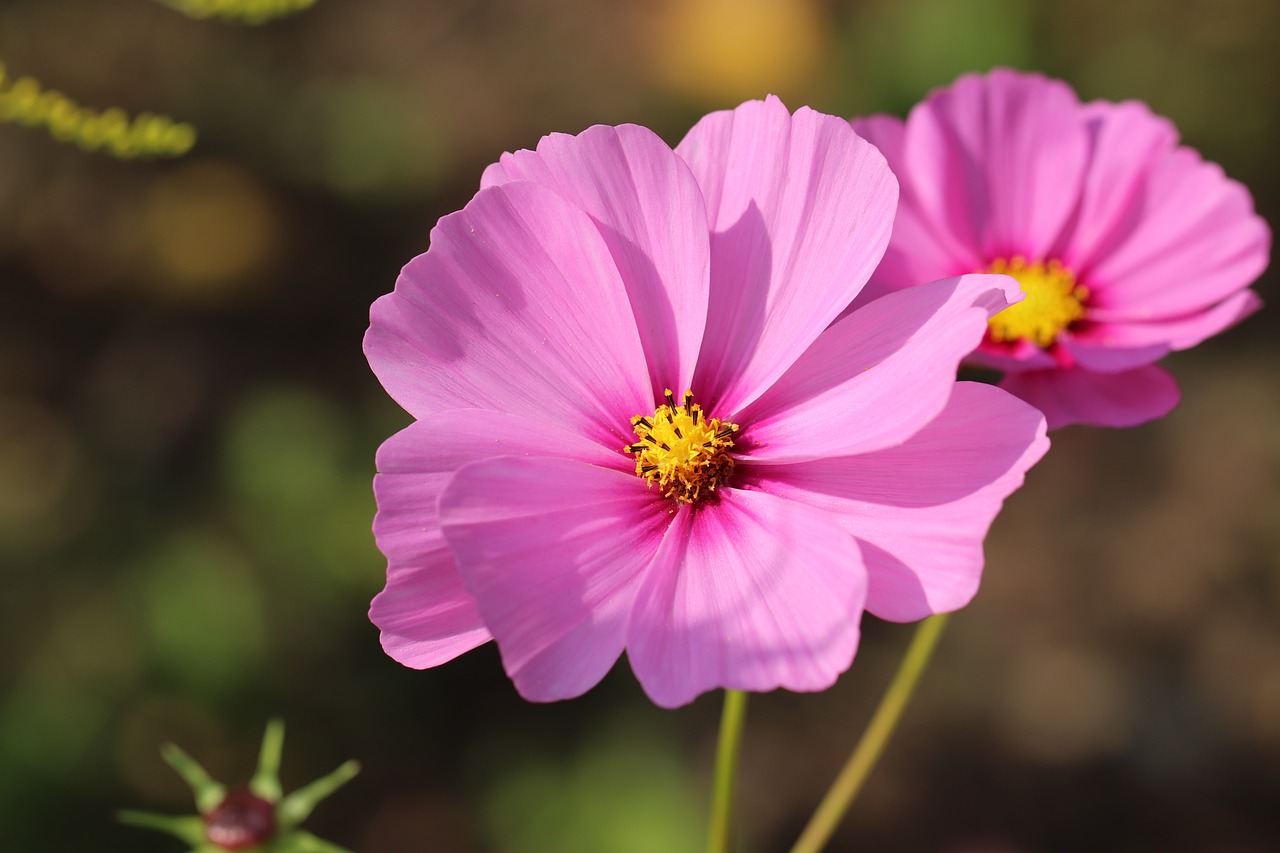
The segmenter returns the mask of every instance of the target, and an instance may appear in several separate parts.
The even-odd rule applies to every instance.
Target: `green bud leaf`
[[[327,775],[290,794],[281,801],[277,811],[277,819],[282,827],[292,827],[298,825],[308,817],[316,805],[358,774],[360,767],[358,762],[352,760],[345,763]]]
[[[187,783],[194,793],[198,811],[203,814],[215,809],[224,799],[226,792],[225,786],[212,779],[204,768],[177,746],[170,743],[162,746],[161,753],[163,758]]]

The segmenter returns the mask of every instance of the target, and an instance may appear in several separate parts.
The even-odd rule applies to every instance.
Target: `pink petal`
[[[470,464],[459,471],[440,497],[440,515],[444,533],[457,558],[459,570],[498,646],[506,669],[522,696],[532,701],[551,701],[579,696],[600,681],[616,661],[625,645],[628,620],[639,576],[653,558],[669,521],[668,504],[633,474],[561,459],[501,457]]]
[[[732,421],[747,424],[742,434],[744,458],[774,461],[812,459],[872,451],[901,443],[936,417],[951,395],[960,361],[978,345],[986,331],[988,318],[1023,297],[1014,279],[996,275],[970,275],[933,282],[891,293],[851,313],[830,327],[771,389]]]
[[[1130,322],[1116,321],[1092,325],[1078,333],[1064,337],[1063,344],[1080,367],[1093,372],[1119,372],[1154,363],[1170,351],[1189,348],[1241,321],[1261,307],[1261,299],[1251,290],[1240,290],[1210,309],[1184,317],[1146,322]]]
[[[764,493],[725,489],[718,503],[678,511],[636,597],[627,643],[631,665],[648,696],[661,707],[676,707],[715,687],[763,692],[780,687],[795,691],[825,690],[850,664],[857,646],[866,579],[854,542],[828,515]]]
[[[1160,367],[1152,365],[1118,373],[1095,373],[1080,369],[1069,369],[1012,373],[1003,379],[999,386],[1041,410],[1045,414],[1050,430],[1075,423],[1116,427],[1133,426],[1167,415],[1179,401],[1180,393],[1172,377]]]
[[[457,469],[476,460],[503,454],[558,456],[586,460],[631,471],[633,461],[617,448],[607,448],[543,422],[485,411],[463,410],[442,413],[412,424],[386,441],[378,451],[378,474],[373,481],[378,508],[374,523],[375,540],[388,559],[387,586],[373,599],[369,618],[380,628],[383,649],[401,664],[420,669],[438,665],[491,639],[471,596],[463,585],[452,554],[440,531],[437,515],[437,497]]]
[[[1208,308],[1253,282],[1269,262],[1270,233],[1264,221],[1254,213],[1251,198],[1243,186],[1226,178],[1218,165],[1204,162],[1191,149],[1179,148],[1152,165],[1127,231],[1090,267],[1079,270],[1080,278],[1092,289],[1090,316],[1101,322],[1177,319]]]
[[[599,227],[627,289],[646,352],[652,386],[659,391],[668,386],[680,393],[690,386],[706,320],[709,273],[709,233],[701,191],[685,163],[652,131],[631,124],[618,127],[595,126],[576,136],[555,133],[542,139],[536,150],[506,154],[485,172],[482,187],[524,179],[551,188],[590,216]]]
[[[949,230],[940,227],[922,208],[914,185],[904,163],[905,125],[902,120],[889,116],[875,115],[851,120],[855,131],[877,147],[900,182],[900,196],[890,243],[880,264],[855,301],[855,305],[865,304],[888,292],[921,283],[971,272],[986,267],[986,262],[974,248],[960,241]]]
[[[979,347],[964,360],[967,365],[999,371],[1021,371],[1035,369],[1053,369],[1059,367],[1060,363],[1053,350],[1043,349],[1033,342],[1025,340],[1018,340],[1008,343],[995,343],[985,337]]]
[[[676,149],[689,164],[705,196],[712,231],[709,315],[693,389],[710,412],[739,410],[773,383],[857,294],[877,264],[888,241],[898,188],[881,155],[852,131],[847,122],[802,108],[793,117],[779,100],[773,97],[703,117]]]
[[[964,245],[976,248],[984,260],[1015,255],[1041,259],[1054,244],[1075,206],[1085,164],[1087,138],[1079,117],[1080,105],[1071,89],[1065,83],[1001,68],[985,76],[969,75],[960,78],[951,86],[934,93],[912,110],[907,121],[902,180],[910,183],[920,210]]]
[[[1112,103],[1094,102],[1084,106],[1080,113],[1089,137],[1090,151],[1080,204],[1074,226],[1053,254],[1074,270],[1086,269],[1099,255],[1103,255],[1131,229],[1142,214],[1141,201],[1151,165],[1172,151],[1177,143],[1177,133],[1171,122],[1152,113],[1146,105],[1139,102]]]
[[[388,559],[386,587],[373,599],[369,612],[370,620],[380,629],[382,646],[388,655],[404,665],[417,669],[432,668],[484,643],[491,638],[469,593],[464,589],[451,552],[440,531],[436,518],[436,497],[450,477],[446,474],[379,476],[374,479],[379,508],[373,530],[379,547]]]
[[[556,422],[610,445],[619,439],[630,415],[652,410],[653,397],[639,337],[624,286],[604,241],[592,220],[551,191],[524,181],[481,190],[462,211],[442,218],[432,233],[431,250],[410,262],[398,279],[395,291],[374,302],[364,348],[369,362],[390,395],[416,417],[459,407],[483,408]]]
[[[1046,452],[1045,420],[1039,412],[998,389],[977,383],[959,382],[941,415],[902,445],[873,453],[793,464],[744,464],[741,475],[746,481],[773,494],[831,512],[857,541],[870,577],[867,610],[884,619],[907,622],[965,606],[977,590],[983,567],[983,540],[1004,499],[1022,484],[1024,472]]]
[[[1087,371],[1103,373],[1118,373],[1154,363],[1169,353],[1170,347],[1166,342],[1154,342],[1136,346],[1126,346],[1118,344],[1109,326],[1100,326],[1075,334],[1063,335],[1060,339],[1060,344],[1069,355],[1071,363]]]
[[[1114,347],[1161,347],[1165,350],[1181,350],[1191,347],[1239,322],[1260,308],[1262,304],[1260,299],[1252,290],[1240,290],[1209,309],[1183,317],[1147,322],[1131,322],[1115,321],[1100,325],[1091,333],[1090,340],[1099,346]]]

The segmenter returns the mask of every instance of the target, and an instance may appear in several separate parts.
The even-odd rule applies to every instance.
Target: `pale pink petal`
[[[457,571],[453,556],[440,531],[436,518],[436,497],[451,475],[439,474],[412,475],[380,475],[374,479],[379,508],[373,527],[378,546],[388,559],[386,587],[371,602],[369,619],[380,629],[382,646],[389,656],[407,666],[421,670],[441,664],[488,641],[491,637]]]
[[[1181,317],[1209,308],[1254,281],[1269,260],[1270,233],[1264,221],[1254,213],[1250,195],[1243,186],[1226,178],[1216,164],[1203,162],[1191,149],[1179,148],[1153,164],[1141,195],[1135,202],[1140,211],[1121,241],[1078,273],[1090,290],[1090,316],[1100,321],[1155,321]]]
[[[638,333],[624,286],[603,238],[589,217],[548,189],[523,181],[481,190],[461,212],[444,217],[433,231],[430,250],[409,263],[397,281],[395,291],[375,301],[364,346],[369,362],[389,394],[415,417],[462,407],[493,409],[533,418],[549,419],[606,444],[617,440],[631,415],[652,409],[653,397]]]
[[[1087,149],[1087,138],[1079,117],[1080,105],[1069,86],[1042,76],[1001,69],[984,76],[966,75],[915,107],[908,117],[903,160],[903,181],[910,181],[919,209],[963,245],[977,248],[983,260],[1015,255],[1041,259],[1055,243],[1077,202]]]
[[[1175,148],[1178,134],[1170,121],[1153,114],[1145,104],[1138,102],[1094,102],[1084,106],[1080,115],[1088,134],[1090,151],[1080,202],[1074,224],[1051,254],[1075,270],[1088,268],[1097,257],[1104,254],[1130,232],[1144,213],[1141,202],[1151,166]]]
[[[939,417],[900,446],[868,454],[792,464],[746,464],[740,474],[745,481],[778,496],[831,512],[857,540],[869,577],[868,612],[895,621],[912,621],[965,606],[977,590],[983,569],[983,540],[1004,499],[1022,484],[1024,472],[1048,450],[1044,419],[1037,410],[992,386],[961,381]]]
[[[550,456],[576,459],[596,465],[630,471],[634,468],[634,458],[623,449],[632,436],[623,441],[601,444],[583,436],[567,425],[544,418],[530,418],[509,413],[475,409],[456,409],[425,417],[392,436],[378,450],[376,464],[380,474],[414,476],[422,474],[451,473],[472,462],[495,456]]]
[[[457,558],[459,570],[499,648],[506,671],[526,700],[551,701],[579,696],[600,681],[620,655],[626,641],[627,624],[639,576],[653,558],[669,521],[668,503],[633,474],[561,459],[501,457],[471,464],[458,471],[439,499],[443,531]]]
[[[419,669],[439,665],[490,639],[470,594],[464,588],[451,551],[441,534],[437,517],[437,496],[457,469],[476,460],[503,454],[566,457],[631,471],[634,461],[617,447],[610,449],[541,421],[486,411],[464,410],[441,413],[416,422],[388,439],[378,451],[374,488],[378,509],[374,524],[375,540],[388,560],[386,588],[373,599],[369,618],[380,628],[383,647],[398,662]]]
[[[1101,346],[1137,348],[1161,346],[1165,349],[1180,350],[1194,346],[1243,320],[1261,307],[1261,299],[1252,290],[1240,290],[1211,308],[1182,317],[1143,322],[1114,321],[1098,325],[1090,334],[1090,339]]]
[[[960,241],[925,212],[916,197],[916,190],[904,163],[905,125],[902,120],[884,114],[851,120],[855,131],[877,147],[900,182],[900,195],[891,240],[883,258],[867,285],[858,295],[854,306],[865,304],[888,292],[921,283],[981,270],[987,265],[975,248]]]
[[[690,386],[706,320],[709,273],[709,231],[701,193],[686,164],[652,131],[632,124],[617,127],[595,126],[576,136],[553,134],[542,138],[536,150],[506,154],[485,172],[482,187],[523,179],[547,186],[590,215],[599,228],[625,284],[645,348],[651,383],[659,392],[668,386],[680,393]]]
[[[689,164],[704,194],[712,232],[709,313],[693,389],[705,407],[715,411],[737,410],[768,388],[857,295],[879,260],[889,239],[898,186],[878,151],[855,134],[846,121],[801,108],[793,117],[779,100],[773,97],[703,117],[676,149]]]
[[[762,492],[724,489],[717,503],[692,509],[685,506],[676,514],[636,598],[626,645],[632,668],[649,697],[661,707],[676,707],[711,689],[818,691],[827,688],[850,665],[857,645],[867,580],[853,539],[827,514]]]
[[[1097,373],[1076,369],[1011,373],[999,385],[1045,413],[1050,430],[1076,423],[1100,426],[1119,427],[1133,426],[1165,416],[1176,406],[1180,396],[1176,383],[1164,369],[1152,365],[1118,373]]]
[[[775,385],[742,413],[730,416],[731,421],[743,424],[741,453],[746,458],[774,461],[812,459],[872,451],[899,444],[936,417],[952,393],[959,364],[982,340],[990,317],[1023,297],[1014,279],[997,275],[969,275],[928,283],[886,295],[848,315],[830,327]]]

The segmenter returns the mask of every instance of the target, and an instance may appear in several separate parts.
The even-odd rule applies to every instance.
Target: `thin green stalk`
[[[790,853],[818,853],[829,840],[860,790],[892,736],[923,672],[931,657],[947,619],[947,614],[939,614],[920,622],[899,668],[859,742],[792,849]]]
[[[709,853],[729,853],[733,834],[734,800],[738,761],[747,705],[747,693],[726,689],[719,733],[707,849]]]

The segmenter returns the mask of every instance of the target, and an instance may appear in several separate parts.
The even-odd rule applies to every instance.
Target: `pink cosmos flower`
[[[954,381],[959,362],[980,340],[990,316],[1019,294],[1004,276],[965,275],[891,294],[833,323],[866,282],[888,242],[897,189],[882,156],[839,119],[803,109],[792,115],[774,98],[705,117],[675,150],[638,126],[594,127],[577,136],[554,135],[489,167],[476,197],[433,229],[429,251],[408,263],[392,292],[374,303],[364,351],[386,390],[417,419],[378,451],[376,538],[389,563],[387,585],[370,607],[388,654],[408,666],[425,669],[495,638],[506,670],[523,696],[540,702],[577,696],[597,684],[625,650],[639,682],[657,705],[675,707],[712,688],[821,690],[852,663],[864,608],[888,620],[915,620],[965,605],[979,585],[984,534],[1003,501],[1048,447],[1042,415],[998,388]]]
[[[979,271],[1008,273],[1019,280],[1028,298],[994,318],[972,361],[1005,372],[1001,386],[1043,410],[1052,428],[1076,422],[1113,426],[1133,425],[1168,414],[1180,396],[1175,382],[1156,362],[1170,351],[1188,348],[1236,323],[1259,307],[1258,296],[1246,289],[1266,266],[1269,252],[1269,228],[1254,212],[1249,192],[1191,150],[1180,146],[1174,126],[1139,102],[1081,104],[1067,84],[1036,75],[1000,69],[985,75],[966,75],[915,107],[905,122],[885,115],[853,120],[854,128],[883,151],[903,190],[892,242],[863,299],[935,278]]]

